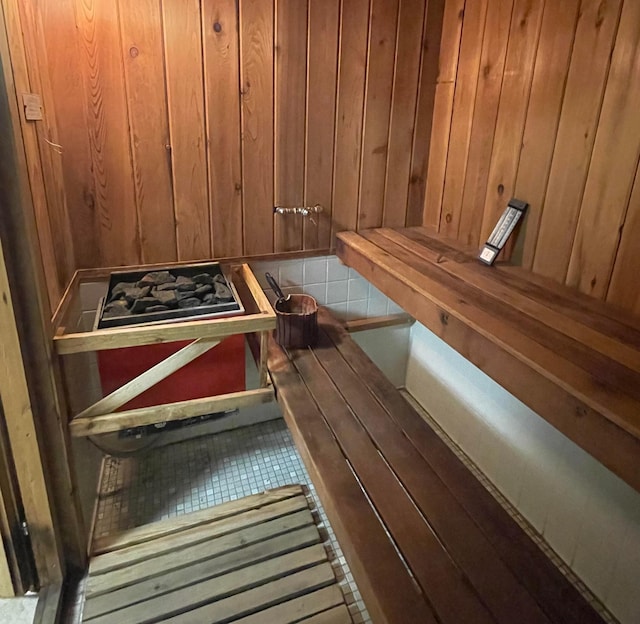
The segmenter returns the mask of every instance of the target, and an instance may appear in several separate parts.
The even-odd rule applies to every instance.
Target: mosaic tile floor
[[[284,485],[297,483],[307,485],[319,516],[321,534],[330,553],[336,574],[355,624],[363,624],[371,621],[345,560],[289,432],[282,419],[272,421],[154,449],[141,456],[123,458],[107,457],[104,462],[102,478],[98,495],[94,536],[99,537],[151,522],[184,514]]]

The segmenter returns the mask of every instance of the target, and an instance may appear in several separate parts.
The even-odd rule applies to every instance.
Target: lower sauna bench
[[[286,352],[271,340],[268,366],[282,410],[374,622],[403,624],[530,623],[585,624],[607,621],[608,614],[590,603],[473,474],[423,417],[419,415],[325,309],[320,311],[320,339],[317,347]]]

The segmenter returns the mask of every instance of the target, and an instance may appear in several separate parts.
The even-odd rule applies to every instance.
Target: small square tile
[[[282,288],[294,286],[299,287],[303,284],[303,262],[300,260],[293,260],[289,261],[281,262],[279,269],[279,283]]]
[[[327,280],[327,261],[325,257],[320,259],[308,259],[304,261],[303,272],[303,281],[304,285],[311,284],[325,283]]]
[[[307,294],[315,298],[319,305],[325,305],[326,301],[326,296],[327,286],[325,282],[321,284],[313,284],[305,285],[303,290]]]
[[[334,281],[347,280],[349,276],[349,268],[344,265],[340,261],[337,257],[330,257],[327,262],[327,281],[332,282]]]
[[[350,299],[347,304],[347,318],[350,320],[363,318],[367,317],[368,303],[367,299],[355,300]]]
[[[352,301],[356,300],[367,299],[369,294],[369,283],[362,278],[353,278],[349,279],[348,286],[348,301]]]
[[[326,297],[326,303],[329,304],[346,303],[348,296],[348,280],[343,280],[339,281],[327,282]]]

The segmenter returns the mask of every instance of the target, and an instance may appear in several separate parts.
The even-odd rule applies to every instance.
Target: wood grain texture
[[[276,0],[275,39],[275,131],[275,205],[287,207],[302,206],[304,198],[306,87],[308,8],[306,3]],[[302,250],[303,217],[299,215],[282,215],[274,214],[274,251],[279,252]]]
[[[513,197],[516,176],[521,150],[522,140],[542,17],[545,0],[517,0],[514,6],[503,78],[490,167],[488,172],[487,191],[484,201],[482,224],[480,234],[481,242],[487,239],[503,212],[509,199]]]
[[[74,244],[69,219],[66,193],[62,169],[61,149],[55,147],[60,141],[57,124],[57,118],[54,95],[49,74],[47,51],[44,39],[44,27],[41,3],[32,0],[18,3],[20,9],[22,30],[31,91],[40,94],[44,112],[42,121],[28,124],[35,126],[38,142],[47,202],[47,212],[53,239],[59,277],[63,285],[69,281],[75,269]]]
[[[76,12],[84,57],[81,65],[87,112],[87,119],[91,158],[91,173],[95,195],[92,200],[98,223],[100,254],[101,263],[114,266],[142,262],[142,255],[135,198],[128,115],[123,73],[124,72],[119,29],[119,17],[116,3],[109,3],[98,0],[76,0]]]
[[[24,160],[28,174],[28,184],[26,179],[21,192],[30,197],[36,222],[40,249],[48,292],[50,309],[54,310],[60,300],[63,288],[60,270],[56,259],[54,239],[48,213],[46,192],[36,130],[33,124],[27,123],[23,115],[17,112],[22,108],[21,93],[30,92],[30,87],[24,43],[21,36],[22,28],[17,3],[7,0],[3,0],[4,23],[6,30],[6,38],[3,42],[4,61],[5,65],[3,70],[7,88],[15,92],[16,109],[11,121],[16,145],[24,144]]]
[[[438,229],[445,236],[456,238],[458,234],[468,153],[474,110],[480,60],[478,50],[482,48],[488,1],[484,0],[479,2],[471,2],[466,8],[461,38],[459,58],[451,119],[450,140],[452,148],[448,154],[439,222],[436,222],[435,213],[429,224]],[[437,196],[429,201],[437,202]]]
[[[569,265],[566,283],[599,298],[605,298],[620,240],[620,230],[624,222],[640,156],[640,34],[640,2],[624,2],[609,73],[586,185],[583,197]]]
[[[81,40],[77,34],[77,23],[75,13],[75,0],[60,0],[60,2],[40,2],[43,13],[44,35],[48,62],[47,69],[55,102],[59,142],[62,147],[62,169],[69,213],[73,216],[70,226],[73,233],[76,268],[92,267],[100,263],[100,245],[95,207],[95,194],[93,177],[89,175],[91,164],[90,144],[87,129],[87,108],[84,95],[83,74],[79,60],[83,53]]]
[[[334,172],[332,226],[332,236],[338,231],[355,229],[357,225],[357,213],[361,156],[365,78],[366,72],[368,31],[369,27],[369,0],[353,0],[349,2],[342,2],[341,14],[339,62]]]
[[[209,200],[207,170],[207,153],[204,103],[203,66],[201,62],[193,62],[203,58],[201,27],[200,2],[196,0],[162,0],[165,66],[169,122],[172,186],[175,215],[177,260],[193,260],[211,257]]]
[[[170,170],[170,148],[164,70],[164,60],[162,34],[162,16],[159,3],[154,0],[143,0],[134,4],[119,2],[119,9],[123,59],[133,166],[135,197],[139,222],[140,238],[143,262],[171,261],[177,259],[175,225]]]
[[[426,4],[421,0],[400,0],[396,40],[393,94],[390,117],[384,194],[383,217],[382,221],[385,226],[404,226],[406,221],[411,163],[411,151],[415,126],[415,115],[418,92],[418,83]]]
[[[273,92],[274,84],[273,64],[274,44],[274,0],[240,0],[240,30],[242,95],[242,144],[243,206],[243,228],[244,251],[248,256],[273,252],[273,233],[274,227],[272,213],[274,202],[274,137],[273,133],[274,117]]]
[[[424,172],[426,176],[426,185],[424,193],[423,215],[421,224],[438,229],[440,218],[445,173],[449,147],[449,140],[457,70],[465,2],[459,0],[454,2],[446,2],[443,17],[437,80],[435,87],[433,106],[433,130],[431,134],[428,156],[428,166]],[[426,76],[422,76],[420,86],[421,90],[428,85],[423,84]],[[428,59],[423,59],[423,71],[428,63]],[[427,26],[431,22],[428,15]]]
[[[365,92],[363,134],[358,216],[358,229],[382,226],[384,206],[385,175],[388,151],[390,117],[396,43],[399,0],[371,0],[367,68]]]
[[[235,0],[225,0],[217,3],[202,2],[202,21],[207,131],[209,160],[210,221],[213,257],[221,257],[241,254],[243,249],[242,236],[242,184],[240,142],[240,93],[238,19]]]
[[[582,2],[575,39],[546,194],[545,207],[542,215],[533,265],[534,271],[562,282],[565,280],[582,199],[602,104],[602,98],[609,68],[610,54],[615,39],[620,9],[620,2],[603,3],[594,0]]]
[[[469,148],[458,237],[464,243],[476,247],[479,243],[483,216],[483,209],[493,148],[500,96],[503,80],[513,6],[513,0],[497,0],[489,4],[482,49],[479,75]]]
[[[315,224],[308,217],[303,221],[303,249],[329,248],[331,242],[332,196],[337,78],[337,68],[340,0],[310,0],[308,7],[308,51],[305,156],[305,180],[304,205],[309,206],[322,205],[323,212],[313,217]]]
[[[640,247],[637,242],[640,238],[640,173],[640,166],[639,166],[630,200],[624,225],[622,229],[620,242],[610,286],[607,295],[607,301],[633,313],[640,317],[640,290],[628,286],[637,283],[637,278],[640,271]]]
[[[338,255],[429,328],[562,432],[635,488],[640,487],[637,477],[637,453],[632,449],[640,444],[640,423],[638,419],[636,383],[630,380],[638,374],[622,368],[605,383],[602,374],[617,367],[608,357],[601,361],[598,349],[587,348],[581,356],[565,351],[585,343],[561,339],[554,328],[544,330],[524,322],[521,314],[508,315],[510,305],[505,301],[500,308],[468,291],[462,292],[465,281],[445,279],[436,257],[430,261],[422,261],[412,252],[385,243],[384,249],[356,234],[341,234]],[[619,372],[626,374],[625,390],[610,384],[620,382]],[[549,332],[555,335],[546,340],[543,335]]]
[[[519,239],[523,248],[519,253],[523,267],[531,269],[545,197],[562,104],[580,4],[579,0],[570,0],[562,3],[546,2],[543,17],[522,144],[522,149],[515,184],[514,197],[525,198],[529,204],[524,225],[524,233]]]
[[[425,210],[425,190],[432,132],[434,124],[434,109],[439,69],[440,49],[443,27],[445,0],[436,0],[426,3],[423,28],[418,91],[414,134],[412,147],[408,197],[406,221],[406,225],[420,225],[423,221]]]

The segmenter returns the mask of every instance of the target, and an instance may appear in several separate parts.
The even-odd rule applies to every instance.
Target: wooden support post
[[[259,372],[259,384],[260,388],[266,388],[268,381],[268,371],[267,366],[268,350],[269,332],[265,331],[260,332],[260,349]]]

